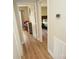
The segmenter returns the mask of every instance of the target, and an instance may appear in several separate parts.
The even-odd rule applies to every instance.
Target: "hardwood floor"
[[[26,32],[24,32],[27,37],[28,35],[28,40],[27,38],[25,44],[23,44],[23,49],[24,55],[22,59],[53,59],[48,52],[46,47],[40,42],[33,37],[33,36],[29,34],[25,31]]]
[[[48,34],[47,36],[47,30],[43,29],[42,30],[42,36],[43,42],[42,43],[47,49],[47,38]]]

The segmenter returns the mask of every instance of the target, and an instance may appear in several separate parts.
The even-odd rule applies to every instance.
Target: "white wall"
[[[25,42],[23,41],[22,28],[22,21],[19,16],[19,11],[18,13],[19,10],[16,4],[16,0],[14,0],[13,5],[14,10],[16,19],[18,30],[19,31],[20,39],[21,43]]]
[[[66,5],[65,7],[66,3],[65,0],[56,0],[55,3],[55,14],[59,13],[61,16],[60,18],[54,18],[55,20],[54,24],[55,26],[54,25],[55,31],[54,32],[55,36],[61,39],[65,42],[66,42],[66,32],[65,34],[66,30],[66,10],[65,12],[66,8]]]
[[[16,20],[15,13],[14,11],[13,14],[13,59],[21,59],[22,54],[23,55],[21,42],[20,39],[19,33]]]
[[[31,12],[30,13],[29,18],[32,23],[33,36],[36,38],[37,38],[36,32],[36,28],[35,17],[34,4],[33,2],[32,5],[31,3],[29,7]]]
[[[16,0],[13,0],[13,50],[14,48],[13,53],[14,56],[12,57],[15,59],[21,59],[21,56],[23,56],[22,43],[23,39],[22,32],[21,33],[22,29],[22,26],[21,21],[19,16],[18,11],[16,4]]]
[[[65,6],[66,4],[65,0],[47,0],[47,6],[48,6],[48,50],[50,50],[52,52],[52,54],[55,54],[52,56],[59,57],[59,59],[62,59],[59,57],[60,55],[57,56],[57,54],[61,54],[61,52],[58,52],[58,53],[56,52],[58,50],[61,51],[61,48],[62,48],[62,50],[64,51],[63,54],[66,55],[64,54],[65,53],[65,50],[64,50],[65,47],[64,45],[66,43],[66,15],[65,14],[66,14],[66,11],[65,10],[66,10],[66,6]],[[60,18],[56,18],[56,14],[60,14],[61,15]],[[60,41],[63,42],[64,44],[59,43]],[[58,39],[56,40],[56,38]],[[62,58],[63,58],[63,57]]]
[[[42,34],[41,21],[41,4],[39,0],[36,0],[35,3],[35,7],[34,8],[35,12],[35,16],[36,26],[37,35],[37,39],[41,42],[42,42]]]
[[[16,44],[15,39],[13,41],[13,59],[21,59],[18,52]]]

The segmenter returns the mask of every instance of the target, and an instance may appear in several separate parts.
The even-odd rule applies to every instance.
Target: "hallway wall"
[[[60,14],[60,18],[56,18],[55,16],[54,21],[55,21],[54,24],[54,35],[59,38],[63,41],[66,42],[66,4],[65,0],[56,0],[54,4],[55,4],[55,11],[54,11],[56,16],[56,14]]]
[[[21,59],[21,57],[23,54],[22,47],[20,39],[20,37],[17,25],[15,14],[15,12],[13,12],[13,58],[16,59]]]
[[[26,6],[22,7],[19,7],[19,9],[21,12],[21,17],[23,22],[26,21],[30,20],[29,19],[29,16],[28,7]]]
[[[61,52],[56,52],[57,50],[58,49],[59,51],[61,51],[61,48],[63,49],[63,51],[64,51],[63,54],[64,54],[65,50],[64,50],[65,46],[63,46],[63,44],[62,45],[60,44],[60,47],[59,47],[59,45],[57,45],[59,41],[59,42],[62,41],[65,44],[66,43],[66,15],[65,14],[66,14],[66,6],[65,5],[66,5],[66,1],[65,0],[47,0],[47,6],[48,6],[48,50],[50,50],[54,57],[55,56],[55,57],[59,57],[59,59],[61,59],[62,57],[60,58],[61,55],[58,55],[58,53],[61,54]],[[60,17],[58,18],[56,17],[56,14],[60,14]],[[56,40],[56,37],[58,40]],[[60,48],[60,47],[62,47]],[[58,47],[58,48],[57,47]],[[65,55],[64,56],[65,56]]]
[[[36,38],[37,38],[36,35],[36,25],[35,21],[36,23],[35,18],[35,14],[34,7],[34,3],[31,3],[29,7],[30,9],[30,13],[29,18],[32,23],[33,36]]]
[[[13,36],[14,44],[13,49],[14,47],[14,54],[13,52],[14,56],[12,56],[16,59],[18,58],[21,59],[21,56],[23,56],[22,43],[24,43],[23,39],[22,30],[22,22],[19,16],[19,14],[18,9],[16,4],[16,0],[14,0],[13,3]],[[15,50],[16,50],[16,51],[15,52]],[[16,56],[17,56],[17,57],[16,58]]]
[[[16,0],[14,0],[14,4],[13,2],[14,5],[13,6],[15,14],[17,25],[20,37],[20,38],[21,43],[25,42],[23,41],[22,28],[22,21],[19,16],[19,11],[18,13],[19,10],[16,3]]]
[[[41,7],[41,12],[42,16],[47,16],[47,7]]]

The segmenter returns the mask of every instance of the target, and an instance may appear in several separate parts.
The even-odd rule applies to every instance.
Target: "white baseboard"
[[[54,59],[54,56],[50,49],[48,49],[48,52],[52,57]]]
[[[65,59],[66,54],[65,56],[65,54],[66,50],[65,52],[66,46],[65,42],[60,39],[59,39],[56,37],[53,38],[53,43],[50,42],[50,47],[48,49],[49,54],[55,59],[61,59],[61,58]],[[52,45],[54,46],[51,46]],[[54,48],[51,48],[52,47]]]

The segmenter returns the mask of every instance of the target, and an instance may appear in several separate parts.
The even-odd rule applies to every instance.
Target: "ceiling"
[[[16,3],[24,3],[27,2],[25,3],[31,2],[35,2],[37,0],[16,0]],[[42,2],[46,2],[46,0],[39,0]]]
[[[37,0],[16,0],[16,4],[19,6],[25,6],[31,4]],[[47,6],[47,0],[40,0],[41,2],[41,6]]]
[[[16,0],[17,3],[21,3],[28,2],[34,2],[36,0]]]

